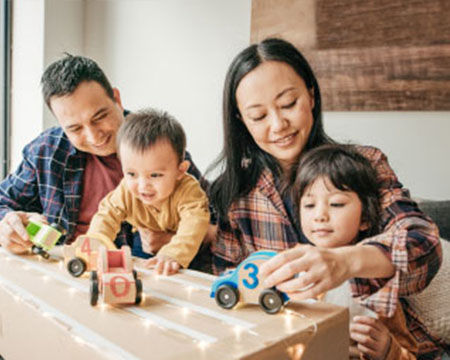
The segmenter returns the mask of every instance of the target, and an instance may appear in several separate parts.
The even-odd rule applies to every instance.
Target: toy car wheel
[[[218,305],[225,309],[230,309],[234,307],[237,303],[239,299],[239,294],[238,290],[233,287],[229,285],[220,285],[216,292],[215,299]]]
[[[99,295],[99,288],[97,272],[96,271],[92,271],[91,273],[90,282],[90,303],[93,307],[94,306],[97,304]]]
[[[31,249],[32,253],[37,255],[41,253],[41,248],[37,247],[39,246],[33,245]]]
[[[49,259],[50,255],[50,254],[42,249],[41,248],[40,255],[45,259]]]
[[[262,309],[267,313],[271,314],[275,314],[279,312],[282,308],[284,303],[282,296],[280,292],[274,289],[266,289],[261,292],[259,299],[259,303]]]
[[[142,282],[140,279],[136,279],[135,281],[136,287],[136,293],[135,304],[140,304],[142,300],[142,295],[143,289]]]
[[[75,277],[79,277],[80,276],[85,272],[86,268],[86,264],[82,258],[77,257],[70,260],[67,265],[67,268],[70,274]]]

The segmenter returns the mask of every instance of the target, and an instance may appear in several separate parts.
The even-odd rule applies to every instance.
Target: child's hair
[[[362,212],[361,221],[368,223],[368,230],[363,233],[367,236],[376,235],[379,231],[381,219],[379,197],[379,187],[377,181],[377,174],[368,160],[351,145],[328,144],[320,146],[305,153],[300,160],[293,189],[293,197],[296,201],[300,201],[305,192],[314,181],[321,177],[328,178],[337,189],[344,191],[351,191],[357,194],[362,204]]]
[[[176,119],[166,112],[148,108],[128,115],[118,131],[117,138],[117,149],[119,150],[121,144],[125,143],[135,150],[142,152],[146,150],[160,140],[167,140],[172,146],[178,157],[179,163],[184,160],[186,141],[185,133],[181,125]]]

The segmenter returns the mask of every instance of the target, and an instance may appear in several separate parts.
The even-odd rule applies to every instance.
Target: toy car
[[[274,288],[263,288],[261,284],[261,280],[258,276],[259,270],[259,266],[264,262],[276,255],[276,251],[259,251],[252,254],[240,264],[236,269],[227,271],[216,280],[212,285],[210,296],[215,299],[218,305],[225,309],[231,309],[240,301],[245,303],[258,304],[266,312],[270,314],[274,314],[280,311],[289,298],[286,294],[279,291]]]
[[[32,254],[38,254],[44,258],[48,259],[50,255],[48,253],[55,245],[64,232],[64,229],[59,225],[55,223],[49,225],[36,221],[30,221],[28,225],[26,226],[26,230],[30,238],[30,240],[33,244],[32,249]]]
[[[112,304],[139,304],[142,300],[142,284],[141,280],[137,278],[137,272],[132,268],[131,252],[129,246],[122,246],[121,250],[108,250],[104,247],[99,248],[97,267],[97,271],[92,271],[90,279],[90,302],[92,306],[97,305],[99,294],[101,294],[105,303]]]
[[[105,246],[103,242],[97,239],[84,235],[80,235],[71,245],[64,245],[63,253],[64,255],[64,260],[68,271],[72,276],[77,277],[81,276],[86,271],[97,270],[97,262],[99,247]]]

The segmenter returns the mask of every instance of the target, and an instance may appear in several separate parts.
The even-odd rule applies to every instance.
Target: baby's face
[[[362,206],[361,202],[357,194],[351,191],[343,191],[336,188],[328,178],[321,177],[315,180],[306,190],[300,201],[300,212],[301,224],[304,235],[314,244],[321,247],[331,248],[349,245],[357,238],[359,231],[367,228],[365,224],[361,224]]]
[[[172,194],[177,184],[177,180],[181,179],[183,175],[189,166],[189,162],[185,161],[179,163],[177,155],[170,143],[166,140],[162,139],[143,152],[137,151],[124,142],[120,146],[120,157],[123,171],[127,187],[135,197],[139,198],[142,202],[160,209],[161,204]]]

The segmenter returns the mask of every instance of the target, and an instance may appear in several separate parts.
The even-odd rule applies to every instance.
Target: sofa
[[[419,200],[416,199],[421,210],[432,218],[439,228],[441,240],[443,258],[443,262],[438,273],[427,288],[421,293],[405,298],[416,311],[422,321],[432,333],[442,339],[448,345],[448,349],[450,349],[450,271],[450,201],[441,201]]]

